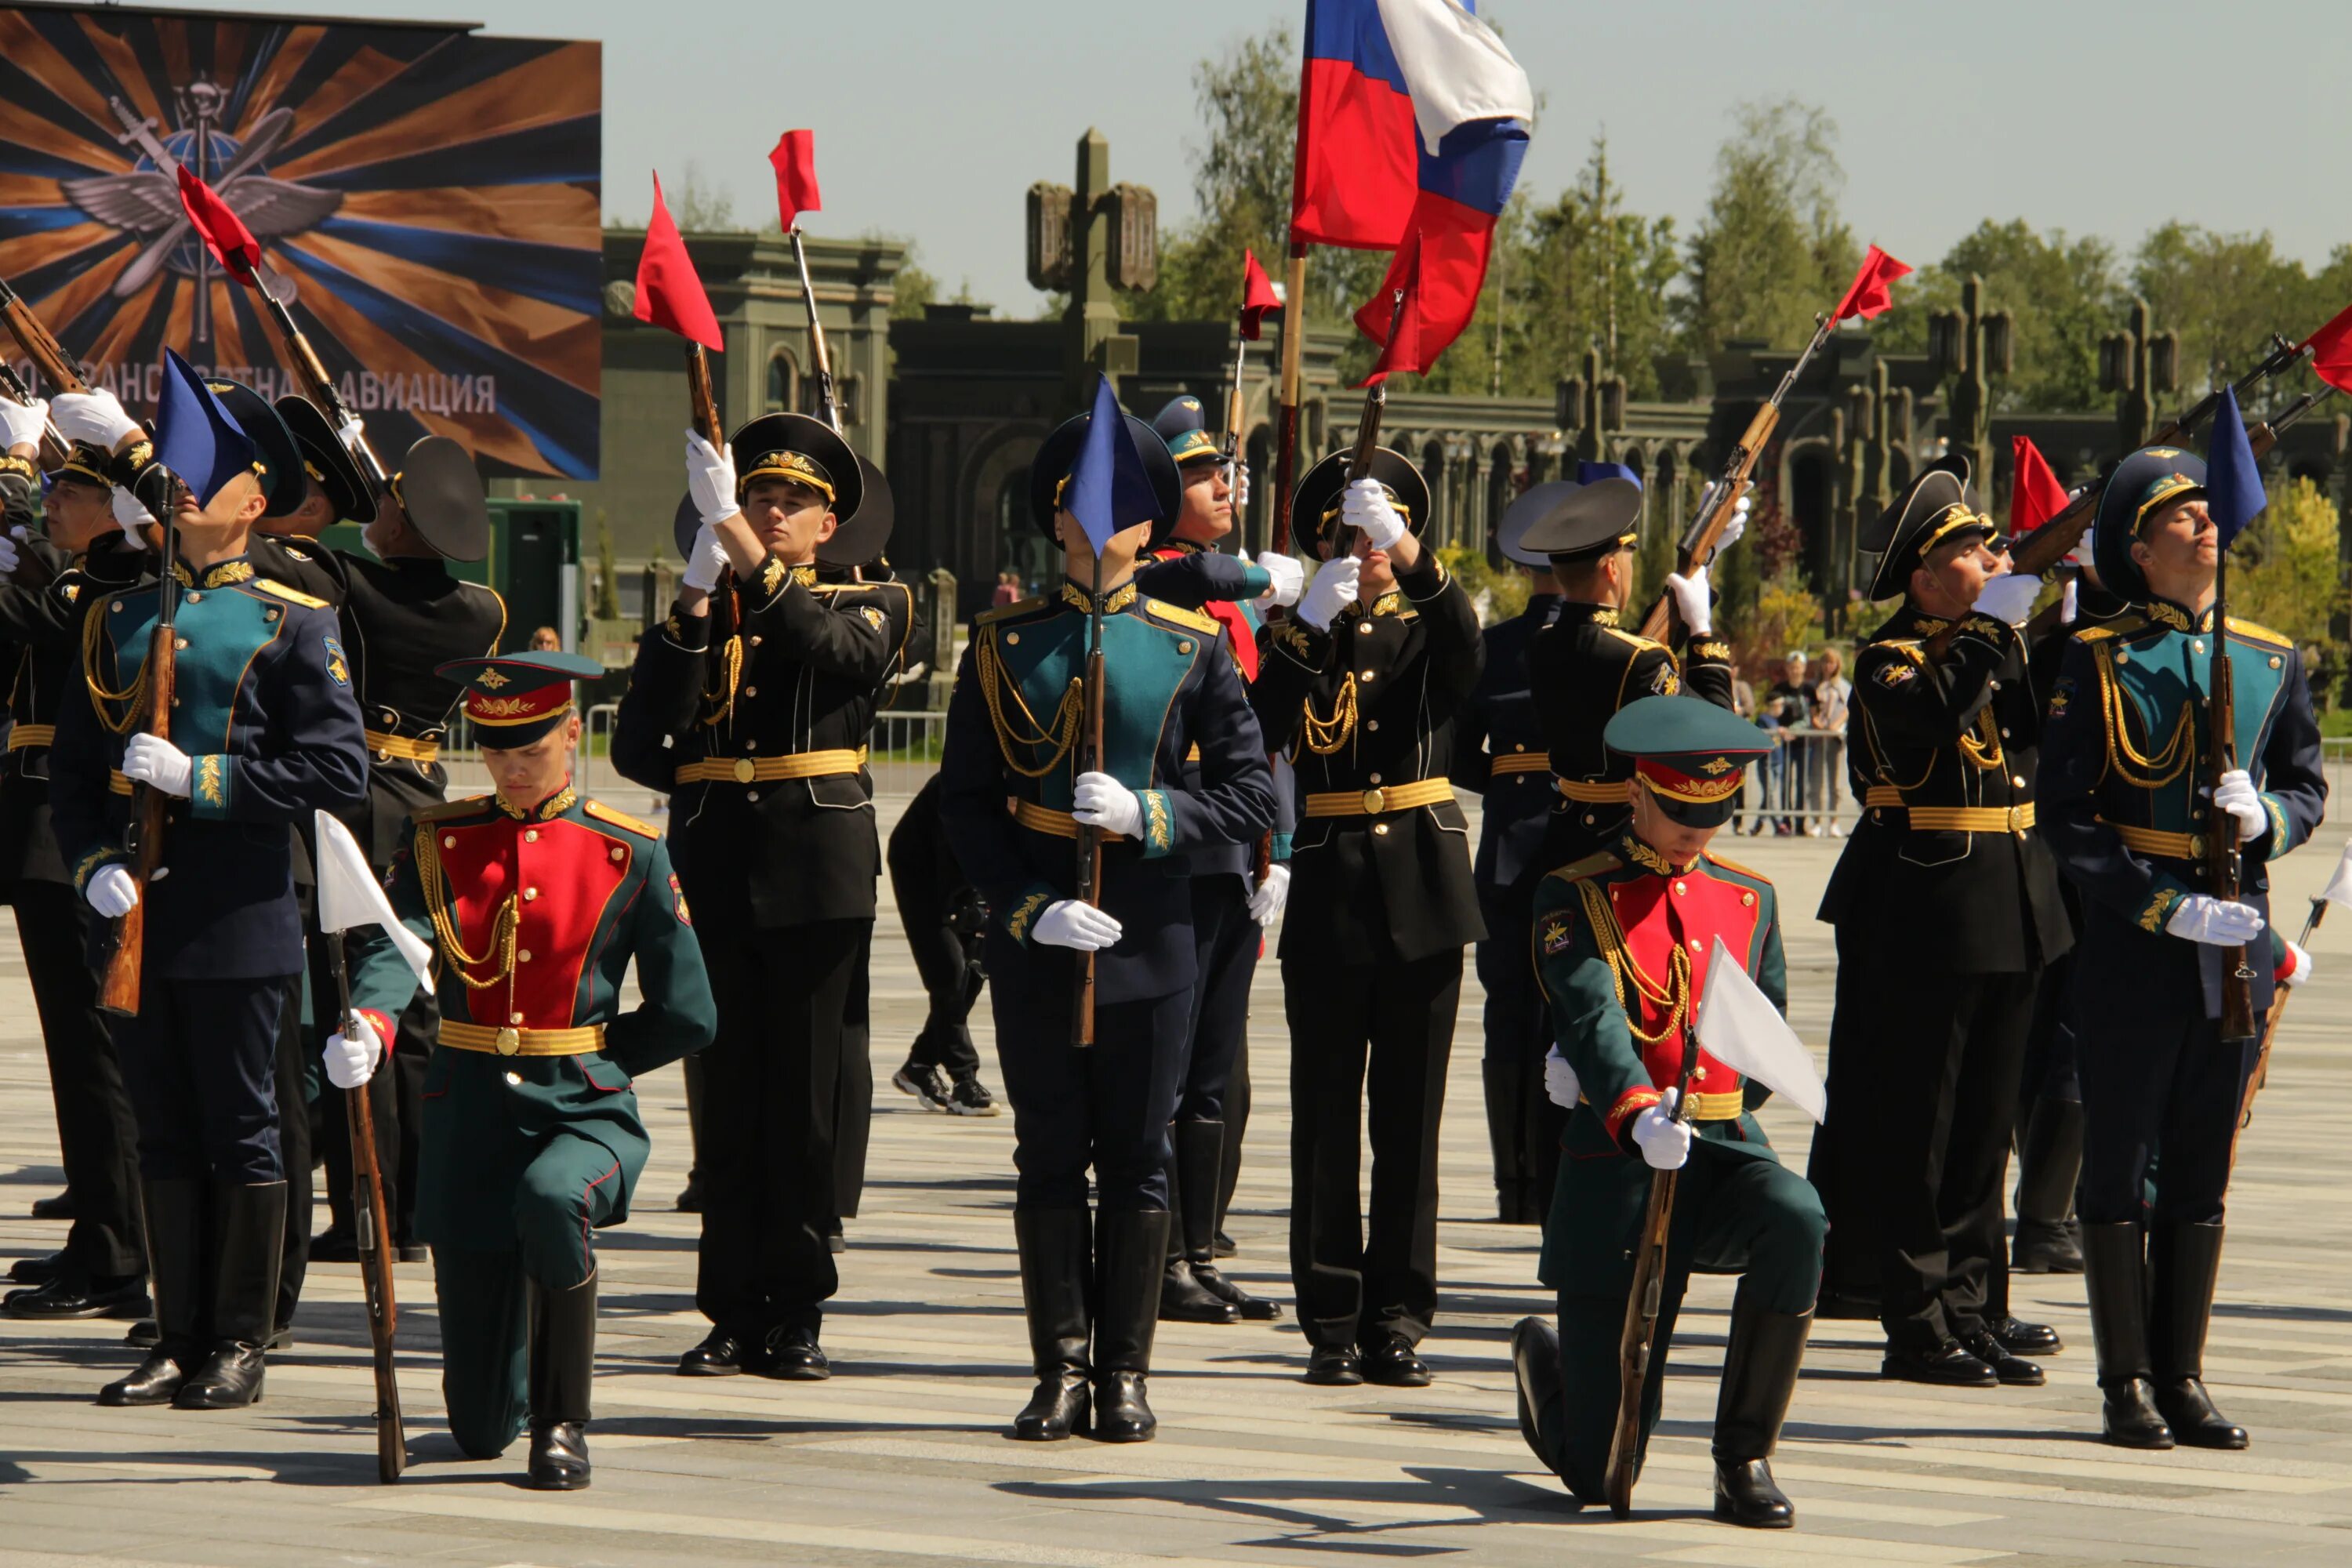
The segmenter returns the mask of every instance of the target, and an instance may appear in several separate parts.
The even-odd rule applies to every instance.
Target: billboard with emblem
[[[491,37],[466,26],[17,4],[0,6],[0,272],[88,372],[135,413],[152,406],[164,348],[271,395],[297,390],[262,312],[195,240],[176,197],[175,170],[184,164],[211,184],[262,244],[266,262],[293,290],[292,311],[382,453],[397,453],[427,433],[458,438],[491,475],[597,478],[599,458],[601,46],[593,42]],[[29,384],[32,366],[2,343]]]

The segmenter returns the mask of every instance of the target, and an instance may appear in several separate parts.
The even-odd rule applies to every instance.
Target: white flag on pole
[[[400,922],[356,842],[342,823],[323,810],[315,812],[318,857],[316,870],[319,923],[322,931],[342,931],[370,925],[379,926],[388,934],[422,984],[428,984],[432,949]]]
[[[2332,878],[2319,897],[2322,900],[2352,909],[2352,841],[2347,843]]]
[[[1705,978],[1696,1027],[1697,1043],[1717,1060],[1780,1094],[1819,1123],[1826,1115],[1826,1093],[1811,1055],[1771,1002],[1762,994],[1718,936],[1715,940]]]

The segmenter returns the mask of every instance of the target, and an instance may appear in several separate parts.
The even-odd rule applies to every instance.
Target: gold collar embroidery
[[[1104,611],[1107,615],[1118,613],[1135,601],[1139,595],[1139,590],[1134,583],[1130,582],[1112,591],[1104,601]],[[1087,590],[1066,581],[1060,586],[1060,597],[1065,604],[1084,612],[1092,613],[1092,597]]]
[[[214,565],[207,569],[200,584],[183,563],[173,562],[173,574],[175,580],[182,587],[213,589],[251,580],[256,577],[256,571],[249,562],[241,558]]]
[[[500,811],[514,820],[549,821],[560,816],[578,800],[577,790],[568,784],[533,807],[524,808],[512,805],[501,795],[493,796]]]
[[[1622,837],[1621,846],[1628,860],[1661,876],[1686,874],[1696,867],[1698,859],[1696,856],[1687,864],[1678,868],[1665,857],[1643,841],[1629,833]]]
[[[1404,595],[1399,590],[1392,590],[1379,596],[1373,603],[1367,613],[1373,616],[1402,615],[1405,605]]]

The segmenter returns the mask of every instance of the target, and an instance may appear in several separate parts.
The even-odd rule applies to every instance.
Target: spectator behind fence
[[[1843,837],[1843,828],[1834,816],[1843,769],[1844,735],[1848,721],[1852,686],[1843,674],[1843,658],[1837,647],[1824,647],[1816,667],[1811,722],[1821,737],[1808,743],[1811,803],[1826,816],[1807,826],[1809,836]]]
[[[1752,762],[1744,769],[1740,801],[1743,815],[1735,816],[1727,831],[1736,834],[1745,828],[1752,834],[1762,820],[1749,808],[1760,804],[1756,798],[1760,777],[1757,765]],[[1738,674],[1736,664],[1732,679],[1733,711],[1738,716],[1755,722],[1759,720],[1754,685]]]
[[[560,637],[556,629],[550,626],[541,626],[531,632],[529,646],[529,652],[562,652]]]
[[[992,596],[992,607],[1000,607],[1016,603],[1021,597],[1019,581],[1014,572],[999,572],[996,584]]]
[[[1778,731],[1779,745],[1768,763],[1767,807],[1777,780],[1780,815],[1774,822],[1775,836],[1785,836],[1796,830],[1801,819],[1793,815],[1807,808],[1805,742],[1796,740],[1791,732],[1803,733],[1810,726],[1817,689],[1808,679],[1808,658],[1801,649],[1791,649],[1783,662],[1781,676],[1769,689],[1764,708],[1772,721],[1767,726]]]

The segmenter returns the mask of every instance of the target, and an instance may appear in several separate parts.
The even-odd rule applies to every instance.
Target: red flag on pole
[[[2030,437],[2020,433],[2013,437],[2013,475],[2009,534],[2014,540],[2035,530],[2065,507],[2069,496]]]
[[[2312,335],[2305,346],[2314,350],[2312,370],[2323,382],[2342,391],[2352,393],[2352,307],[2348,307]]]
[[[1365,335],[1382,346],[1382,352],[1371,372],[1360,385],[1369,386],[1396,373],[1423,374],[1452,338],[1430,347],[1425,355],[1420,294],[1421,232],[1412,231],[1398,252],[1378,294],[1357,311],[1354,319]],[[1395,292],[1403,289],[1401,307]]]
[[[797,226],[797,218],[803,213],[822,210],[821,196],[814,164],[813,130],[803,129],[785,132],[769,158],[777,176],[780,219],[782,228],[788,233]]]
[[[257,284],[255,269],[259,264],[262,253],[258,243],[238,216],[206,183],[198,178],[184,163],[178,171],[179,195],[188,219],[214,258],[229,274],[250,286]]]
[[[1240,310],[1240,331],[1244,340],[1259,341],[1265,317],[1282,309],[1282,302],[1276,293],[1270,279],[1251,251],[1245,250],[1245,268],[1243,300]]]
[[[1832,320],[1841,321],[1855,316],[1869,320],[1891,308],[1890,283],[1913,272],[1913,268],[1888,255],[1874,243],[1869,248],[1854,279],[1837,308]]]
[[[723,351],[723,337],[708,298],[666,204],[656,174],[654,184],[654,203],[637,272],[634,313],[635,318],[672,331],[715,352]]]

